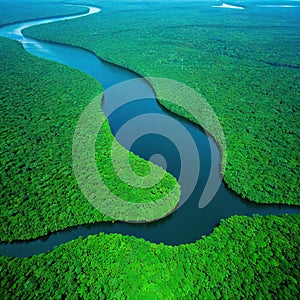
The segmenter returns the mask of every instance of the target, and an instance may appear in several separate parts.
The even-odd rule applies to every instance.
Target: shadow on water
[[[137,74],[122,67],[103,61],[91,52],[84,49],[59,44],[40,41],[24,37],[18,28],[25,28],[45,22],[44,20],[14,24],[0,28],[0,35],[21,42],[28,52],[39,57],[59,62],[84,72],[96,78],[102,85],[106,89],[118,83],[132,79],[139,79],[134,89],[140,89],[145,96],[137,101],[122,105],[122,95],[128,96],[128,91],[123,91],[118,95],[105,94],[102,108],[108,119],[114,136],[122,126],[135,117],[145,114],[154,113],[169,117],[179,122],[192,137],[197,147],[200,161],[200,171],[195,189],[185,204],[172,214],[160,220],[148,223],[125,223],[121,222],[109,223],[100,223],[89,225],[81,225],[51,234],[48,236],[33,240],[21,242],[5,243],[0,243],[0,254],[21,257],[31,256],[51,250],[54,246],[65,243],[80,236],[84,237],[101,232],[108,233],[119,233],[139,237],[157,243],[162,242],[166,244],[175,245],[194,242],[202,236],[207,235],[224,219],[234,215],[243,215],[250,216],[254,214],[267,215],[294,214],[300,212],[300,208],[286,205],[271,205],[257,204],[244,200],[230,190],[222,183],[212,201],[205,207],[201,209],[198,208],[199,199],[204,189],[211,167],[219,170],[220,154],[217,145],[213,142],[213,149],[210,148],[209,138],[199,127],[161,107],[156,100],[154,91],[148,82]],[[181,166],[180,156],[177,147],[168,138],[152,133],[143,136],[134,142],[130,150],[147,160],[154,154],[160,154],[165,158],[167,165],[166,169],[178,179],[180,174]],[[184,178],[181,184],[183,191],[189,183],[189,178]],[[119,142],[126,147],[126,135],[117,138]],[[217,159],[215,164],[211,165],[212,159],[211,155],[215,155]],[[189,166],[193,167],[193,161],[187,159]],[[67,18],[52,18],[53,22]],[[154,124],[148,124],[145,126],[154,126]]]

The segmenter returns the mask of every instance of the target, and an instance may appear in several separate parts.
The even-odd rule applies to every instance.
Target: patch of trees
[[[23,259],[4,257],[0,257],[0,276],[2,299],[10,298],[27,299],[31,297],[54,299],[154,299],[231,299],[250,298],[267,299],[298,299],[300,295],[298,285],[300,279],[299,260],[300,242],[299,237],[300,215],[285,215],[284,216],[250,217],[234,216],[222,222],[212,234],[192,244],[173,247],[160,244],[155,244],[129,236],[100,234],[74,240],[58,247],[48,253]]]

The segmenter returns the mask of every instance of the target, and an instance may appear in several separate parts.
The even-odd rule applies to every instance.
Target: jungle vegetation
[[[239,299],[298,299],[300,274],[299,265],[299,235],[300,215],[286,215],[284,216],[250,217],[235,216],[226,220],[209,235],[192,244],[173,247],[149,242],[133,237],[116,234],[108,235],[104,234],[94,235],[84,239],[80,238],[59,246],[52,251],[29,258],[0,257],[2,299],[20,298],[49,299]]]
[[[195,88],[208,99],[218,115],[226,133],[229,161],[224,178],[230,187],[253,201],[299,204],[298,172],[299,162],[298,144],[299,130],[295,124],[299,111],[299,86],[297,69],[276,67],[255,60],[269,54],[268,59],[293,66],[299,65],[296,40],[279,43],[275,51],[258,22],[254,29],[246,25],[249,20],[234,12],[234,16],[246,27],[238,32],[230,24],[232,17],[228,11],[218,11],[207,27],[207,17],[198,7],[196,16],[195,3],[187,2],[186,9],[190,8],[189,12],[182,10],[181,2],[165,3],[101,1],[103,8],[99,20],[94,15],[88,20],[64,22],[68,34],[55,36],[56,41],[80,45],[93,50],[100,56],[136,70],[145,75],[169,77],[186,83]],[[153,299],[154,294],[159,299],[174,298],[227,299],[253,298],[262,299],[299,299],[300,270],[299,265],[299,215],[284,216],[250,217],[235,216],[221,222],[214,232],[192,244],[172,247],[118,234],[100,234],[74,240],[47,253],[23,259],[0,256],[1,299],[19,298],[66,298]],[[77,71],[55,63],[39,59],[26,53],[19,44],[1,38],[0,106],[1,120],[1,218],[0,241],[9,241],[36,237],[77,224],[111,220],[98,212],[80,193],[71,167],[71,144],[75,125],[84,107],[101,92],[101,88],[95,80]],[[10,16],[8,7],[15,4],[5,0],[0,0],[0,12],[2,24],[43,16],[61,14],[58,6],[48,4],[38,9],[26,9],[23,15],[16,15],[17,9]],[[55,24],[30,29],[30,34],[54,40]],[[278,16],[276,27],[265,24],[264,30],[273,31],[272,40],[277,42],[276,29],[281,31],[282,17]],[[149,166],[134,156],[137,164],[146,174]],[[222,13],[223,22],[228,22],[226,36],[224,24],[215,24]],[[151,9],[156,9],[163,17],[153,19]],[[296,36],[295,28],[290,24],[290,35]],[[112,138],[108,126],[105,135],[108,140]],[[257,21],[261,18],[260,13],[253,8]],[[101,44],[101,49],[91,40],[91,36]],[[176,184],[171,176],[165,184]],[[255,36],[251,43],[244,47],[247,40]],[[171,25],[176,26],[176,30],[165,29]],[[281,56],[284,48],[287,57]],[[166,16],[171,6],[173,12]],[[272,52],[264,51],[271,46]],[[191,20],[197,23],[190,27]],[[88,1],[98,5],[98,1]]]

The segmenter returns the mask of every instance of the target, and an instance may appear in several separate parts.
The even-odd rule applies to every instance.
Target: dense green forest
[[[0,237],[1,241],[23,240],[37,237],[75,225],[112,220],[95,209],[92,204],[85,199],[78,186],[72,167],[72,146],[75,127],[82,112],[89,102],[102,91],[97,81],[88,76],[64,66],[36,58],[24,51],[21,45],[16,42],[1,38],[0,69],[1,121],[1,158],[0,175],[1,214]],[[109,146],[114,140],[107,123],[102,129],[96,145],[97,153],[97,163],[101,177],[105,178],[105,182],[111,192],[99,191],[101,199],[109,199],[112,194],[119,196],[126,194],[125,200],[136,202],[146,202],[160,199],[173,190],[173,197],[170,204],[169,211],[176,206],[180,196],[179,186],[174,177],[166,173],[160,182],[150,188],[145,189],[129,187],[125,188],[117,179],[110,157],[111,153]],[[149,163],[130,153],[130,160],[132,167],[142,176],[149,174]],[[125,169],[123,158],[128,152],[119,145],[116,150],[119,161],[115,162],[120,169]],[[153,174],[161,169],[151,163]]]
[[[87,2],[104,6],[101,15],[65,22],[67,33],[54,37],[57,41],[80,45],[93,50],[100,56],[148,75],[169,77],[186,83],[195,88],[208,99],[220,118],[227,138],[228,158],[225,180],[230,187],[251,200],[264,202],[299,203],[299,172],[298,129],[297,125],[299,90],[299,69],[274,67],[264,63],[264,59],[292,66],[300,65],[295,42],[289,40],[289,48],[284,42],[265,58],[265,48],[256,46],[263,40],[265,47],[271,42],[258,34],[251,44],[243,47],[243,42],[234,38],[237,34],[246,40],[261,32],[259,22],[254,30],[245,26],[238,32],[228,25],[228,35],[222,34],[224,24],[216,25],[220,11],[206,25],[200,9],[195,26],[190,26],[196,4],[188,1],[185,7],[191,11],[183,13],[181,3],[172,4],[135,1],[93,1]],[[192,244],[176,246],[159,245],[129,236],[100,234],[74,240],[47,253],[23,259],[0,256],[1,284],[0,294],[3,299],[19,298],[118,299],[181,299],[185,298],[212,299],[235,299],[246,298],[269,299],[298,299],[300,275],[299,260],[300,215],[241,217],[235,216],[221,222],[214,232]],[[98,212],[81,194],[72,170],[72,140],[75,127],[83,108],[103,90],[95,80],[77,71],[55,63],[39,59],[26,53],[18,43],[1,38],[0,66],[1,160],[0,170],[1,216],[0,241],[35,238],[73,225],[111,220]],[[65,7],[61,9],[44,1],[45,5],[40,6],[33,1],[34,9],[29,9],[26,1],[12,3],[7,0],[0,0],[0,14],[2,23],[82,11],[78,8]],[[110,164],[102,169],[101,157],[106,155],[112,137],[107,122],[96,144],[99,170],[106,173],[113,183],[116,179]],[[54,40],[53,33],[60,25],[53,24],[30,29],[30,34]],[[141,174],[149,172],[149,164],[130,153],[133,167]],[[154,187],[156,193],[177,185],[173,176],[167,175],[159,186]],[[150,201],[142,193],[133,189],[130,198],[135,194],[135,201]],[[153,21],[151,8],[165,16]],[[124,187],[117,182],[111,189],[122,194]],[[223,11],[224,22],[232,22],[232,16]],[[275,41],[275,28],[264,24],[265,28],[274,32],[272,36]],[[235,12],[238,21],[251,22]],[[166,5],[174,11],[166,17]],[[120,155],[127,151],[120,147]],[[149,190],[149,195],[156,195],[154,191]],[[171,24],[177,30],[169,30]],[[283,20],[279,18],[277,28]],[[281,57],[284,48],[286,56]]]
[[[298,299],[300,274],[299,265],[299,250],[300,240],[299,235],[300,215],[293,216],[269,217],[232,217],[225,221],[210,235],[192,244],[173,247],[161,244],[157,245],[140,239],[116,234],[110,235],[101,234],[77,239],[60,246],[48,253],[23,259],[0,257],[1,279],[1,291],[4,299],[18,298],[51,299],[200,299]]]
[[[300,129],[298,125],[300,97],[299,78],[300,55],[299,48],[299,9],[285,10],[272,9],[267,11],[255,6],[256,1],[245,1],[246,10],[228,10],[211,8],[211,3],[204,1],[114,1],[113,6],[110,1],[88,1],[103,6],[101,17],[95,15],[85,19],[66,22],[64,29],[66,34],[56,37],[60,24],[46,25],[28,29],[26,33],[32,36],[79,46],[90,49],[103,58],[136,71],[145,76],[157,76],[177,80],[190,86],[200,93],[211,105],[219,118],[226,137],[227,147],[227,166],[224,180],[229,187],[243,197],[256,202],[273,203],[299,204],[299,147]],[[169,109],[189,117],[166,102],[162,102]],[[192,108],[198,105],[186,99]]]

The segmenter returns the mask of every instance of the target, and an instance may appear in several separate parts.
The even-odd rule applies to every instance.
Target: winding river
[[[42,58],[62,63],[73,68],[80,70],[94,77],[107,89],[118,83],[131,79],[137,79],[135,88],[141,90],[146,97],[122,106],[112,114],[109,113],[119,101],[118,96],[105,97],[102,107],[108,118],[112,132],[115,136],[121,127],[132,118],[141,115],[155,113],[176,120],[192,136],[198,151],[201,166],[196,186],[186,203],[169,216],[154,222],[133,224],[120,222],[110,223],[100,223],[89,225],[78,226],[54,233],[38,239],[27,241],[0,244],[0,254],[21,257],[31,256],[51,250],[56,245],[65,243],[80,236],[85,236],[101,232],[110,233],[117,233],[139,237],[157,243],[161,242],[171,245],[175,245],[194,242],[202,236],[208,234],[224,219],[234,215],[244,215],[249,216],[253,214],[268,215],[293,214],[300,213],[300,208],[286,205],[272,205],[256,204],[241,198],[230,190],[222,183],[212,201],[205,208],[198,209],[199,196],[203,191],[212,167],[219,172],[220,154],[217,146],[210,137],[205,134],[199,127],[184,119],[165,110],[156,100],[154,91],[148,82],[136,73],[122,67],[103,61],[89,51],[81,48],[41,41],[23,36],[22,30],[32,26],[83,17],[100,12],[100,8],[85,6],[81,6],[86,8],[86,13],[69,16],[51,18],[8,25],[0,28],[0,35],[22,43],[25,50],[34,55]],[[154,134],[147,134],[136,141],[130,150],[147,160],[154,154],[161,154],[167,162],[166,169],[178,179],[180,174],[180,159],[176,145],[172,144],[169,139],[163,136]],[[189,184],[189,178],[185,178],[180,182],[183,192]],[[192,169],[194,162],[187,157],[186,162],[188,168]],[[117,137],[120,144],[126,146],[126,140],[121,137]],[[184,140],[179,130],[177,138]]]

